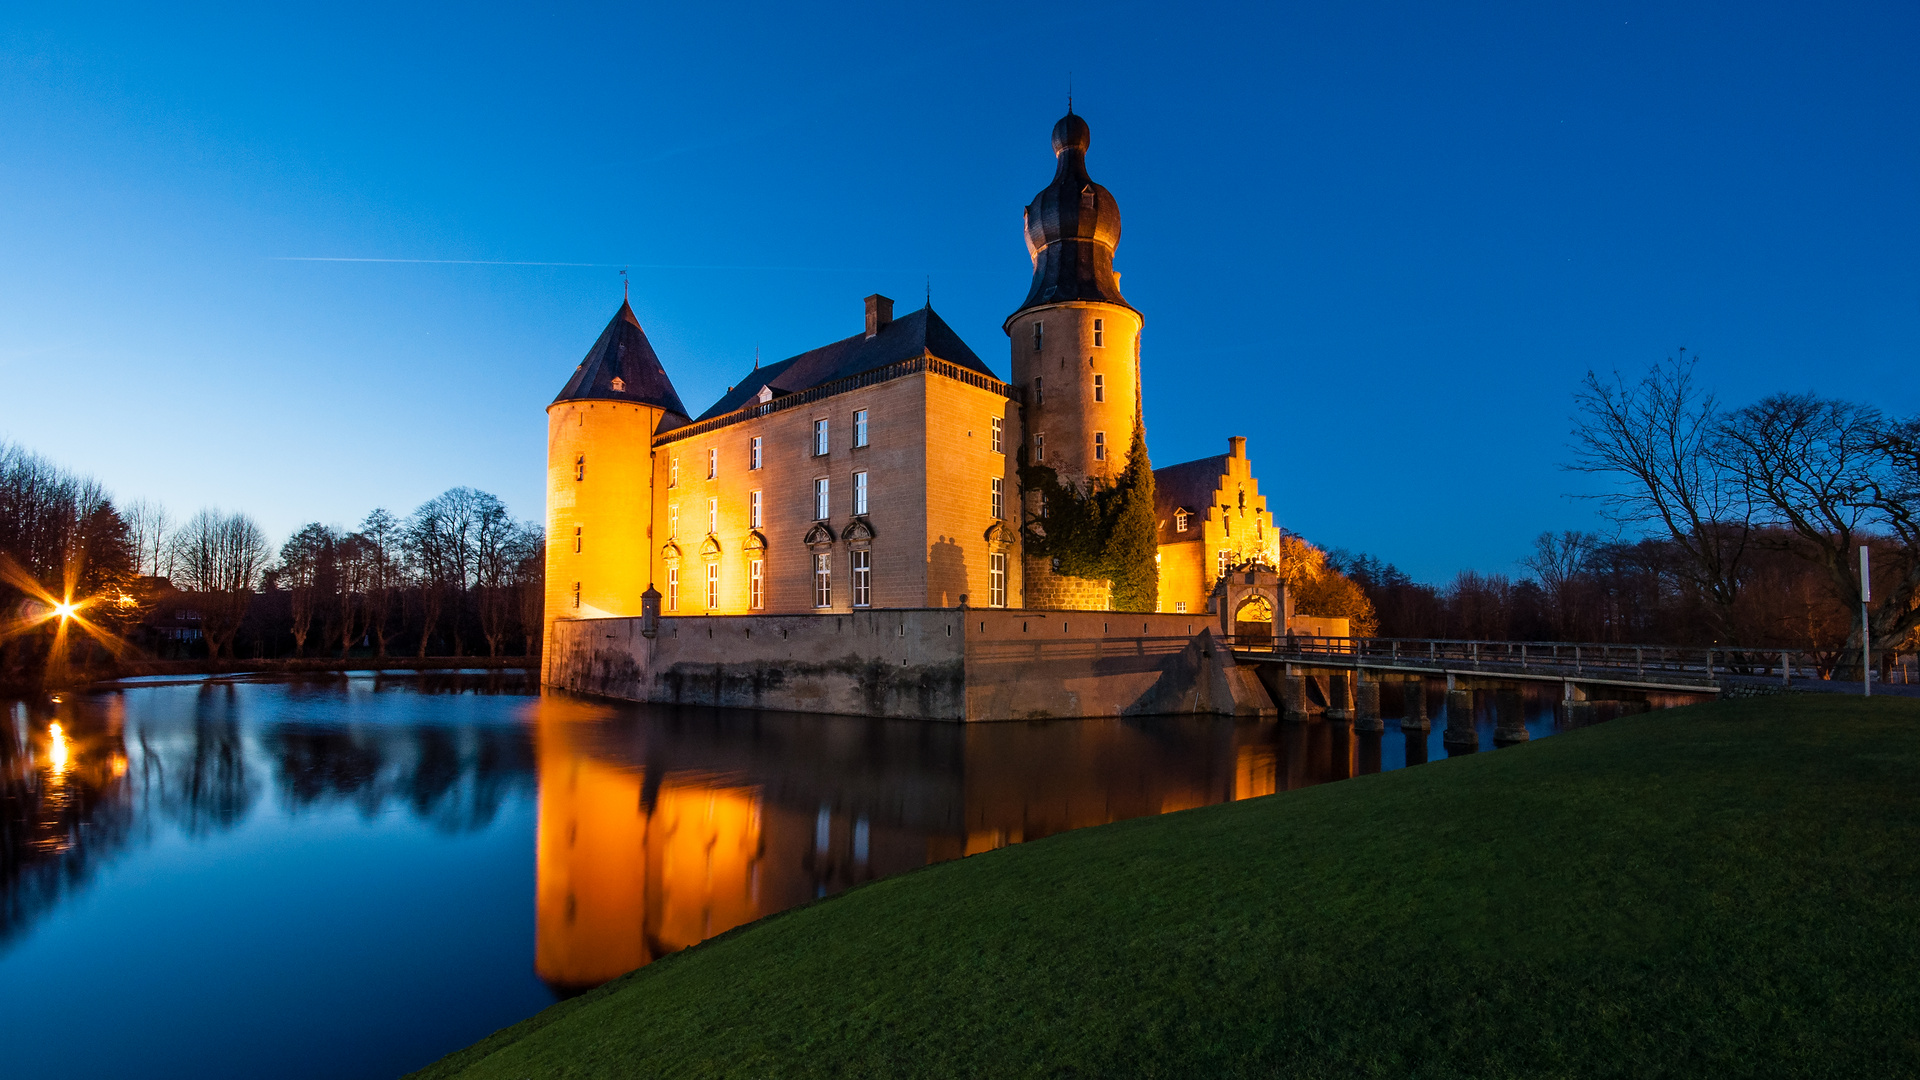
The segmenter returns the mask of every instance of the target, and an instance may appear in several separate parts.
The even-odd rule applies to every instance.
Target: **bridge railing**
[[[1235,651],[1344,666],[1437,670],[1467,670],[1494,673],[1589,676],[1706,685],[1732,676],[1780,680],[1831,678],[1837,665],[1848,659],[1843,652],[1762,647],[1702,647],[1579,642],[1516,642],[1461,639],[1412,639],[1291,634],[1273,638],[1242,635],[1228,639]],[[1917,672],[1900,654],[1877,654],[1875,660],[1883,681],[1897,683],[1911,681]]]

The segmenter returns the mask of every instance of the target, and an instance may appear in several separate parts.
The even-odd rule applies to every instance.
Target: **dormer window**
[[[757,402],[763,404],[770,402],[773,396],[773,392],[770,385],[763,385],[758,392],[756,396]]]
[[[621,377],[616,376],[612,378],[610,385],[612,391],[617,393],[625,391],[625,382]]]
[[[1175,527],[1175,531],[1182,533],[1188,531],[1190,514],[1184,509],[1177,509],[1174,516]]]

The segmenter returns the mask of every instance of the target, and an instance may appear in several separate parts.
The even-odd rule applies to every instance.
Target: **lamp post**
[[[1871,676],[1870,624],[1868,620],[1868,605],[1870,601],[1869,548],[1863,544],[1859,548],[1860,564],[1862,622],[1863,682],[1863,696],[1871,697]]]

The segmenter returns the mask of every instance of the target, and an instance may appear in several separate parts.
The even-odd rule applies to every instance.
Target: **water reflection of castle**
[[[1261,795],[1351,774],[1368,754],[1351,740],[1332,746],[1324,725],[1235,724],[1231,720],[1194,717],[965,726],[822,716],[637,710],[548,696],[541,704],[537,732],[540,781],[536,971],[561,994],[583,990],[728,929],[852,885],[936,862],[1091,825]],[[1290,746],[1284,728],[1318,741]]]

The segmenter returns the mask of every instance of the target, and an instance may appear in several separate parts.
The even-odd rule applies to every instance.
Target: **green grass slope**
[[[1505,750],[1258,799],[1079,831],[885,880],[763,921],[664,960],[452,1055],[417,1076],[476,1078],[783,1076],[1272,1076],[1920,1076],[1920,796],[1920,702],[1798,697],[1726,702],[1629,718]]]

